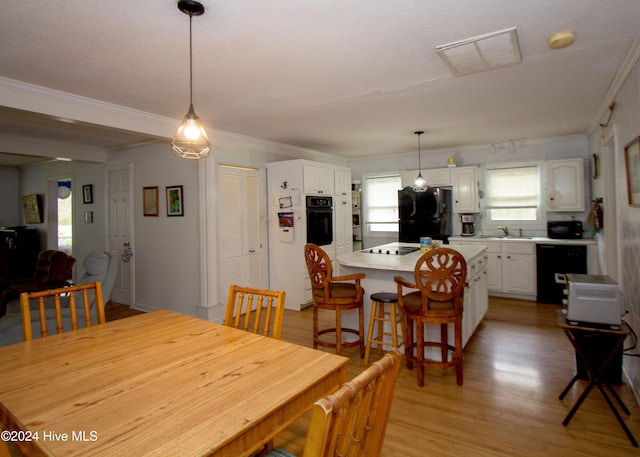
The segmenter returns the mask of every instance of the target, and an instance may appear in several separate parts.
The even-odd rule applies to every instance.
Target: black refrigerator
[[[417,192],[409,188],[398,191],[399,229],[399,242],[419,243],[421,237],[428,237],[448,243],[448,238],[451,234],[451,218],[452,214],[451,203],[452,199],[451,190],[437,187],[429,187],[425,192]]]

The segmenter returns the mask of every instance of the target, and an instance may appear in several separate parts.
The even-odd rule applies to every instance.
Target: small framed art
[[[90,183],[89,185],[84,185],[82,186],[83,192],[83,203],[85,204],[89,204],[93,203],[93,187]]]
[[[143,187],[143,216],[159,216],[158,199],[158,186],[152,186],[150,187]]]
[[[172,186],[166,187],[166,194],[167,216],[184,216],[183,197],[183,186]]]
[[[43,213],[42,209],[40,196],[36,194],[31,195],[27,195],[22,197],[23,201],[23,205],[25,221],[28,224],[35,224],[43,222]]]
[[[625,159],[627,175],[628,196],[629,204],[632,206],[640,207],[640,137],[638,137],[625,146]]]

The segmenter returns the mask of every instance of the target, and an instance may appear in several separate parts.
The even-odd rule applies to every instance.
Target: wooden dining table
[[[78,330],[0,348],[0,419],[4,427],[3,439],[15,440],[25,455],[50,456],[221,456],[238,457],[251,455],[308,410],[317,399],[336,389],[345,381],[347,358],[251,333],[165,310],[160,310]]]

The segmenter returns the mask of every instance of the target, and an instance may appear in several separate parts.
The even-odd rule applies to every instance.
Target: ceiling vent
[[[443,45],[436,46],[436,50],[455,76],[461,76],[499,68],[523,62],[517,34],[516,27],[499,31],[478,36]]]

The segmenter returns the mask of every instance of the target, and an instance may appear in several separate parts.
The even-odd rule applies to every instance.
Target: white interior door
[[[118,261],[118,268],[116,278],[111,295],[111,300],[129,306],[134,302],[134,257],[127,254],[133,253],[132,236],[133,231],[132,224],[131,206],[132,198],[132,169],[129,167],[125,169],[113,169],[108,171],[108,232],[109,252]]]
[[[249,287],[268,289],[268,278],[266,268],[266,254],[263,250],[263,239],[266,235],[264,225],[266,221],[264,214],[267,208],[262,208],[260,195],[264,195],[264,180],[260,176],[260,171],[220,166],[219,171],[220,227],[219,231],[220,235],[219,251],[220,255],[220,282],[221,299],[225,302],[231,283]]]

